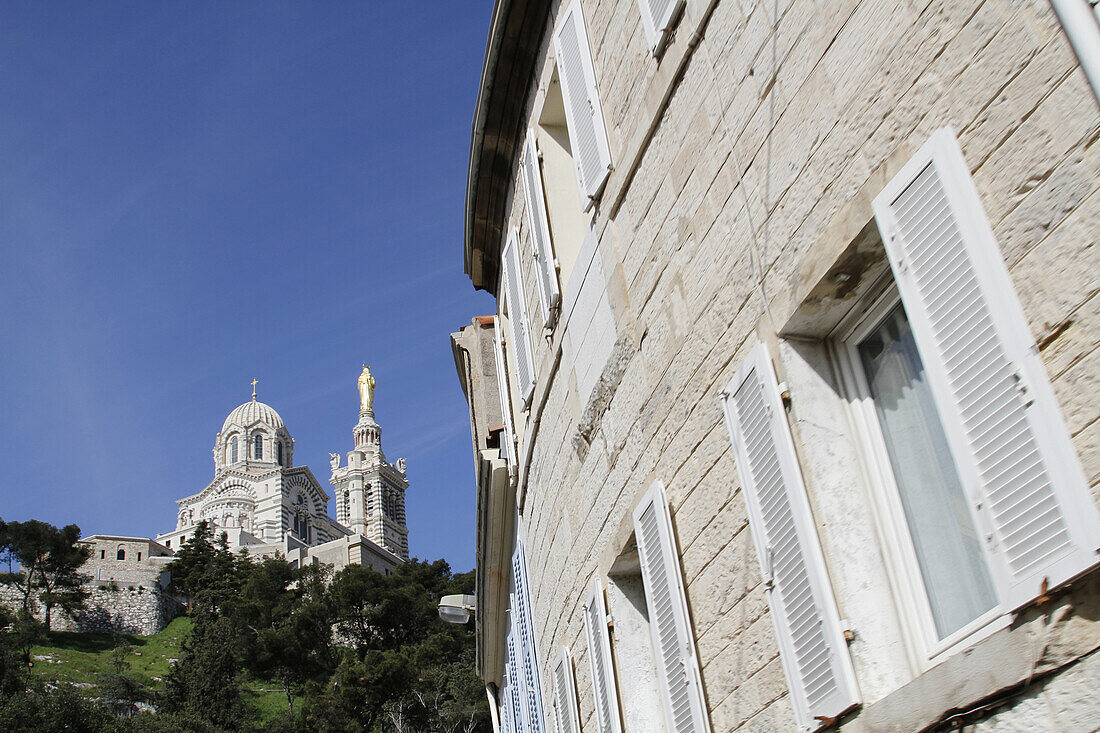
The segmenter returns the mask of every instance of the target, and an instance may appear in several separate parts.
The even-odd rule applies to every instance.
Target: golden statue
[[[372,411],[373,401],[373,394],[376,383],[368,368],[364,363],[362,372],[358,380],[358,388],[361,399],[361,411]]]

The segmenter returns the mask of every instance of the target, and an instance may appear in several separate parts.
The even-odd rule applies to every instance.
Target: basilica
[[[308,466],[294,464],[295,442],[277,411],[257,398],[255,380],[251,399],[229,412],[214,440],[212,481],[196,493],[176,501],[175,527],[153,539],[96,534],[81,540],[94,549],[85,569],[94,583],[151,585],[174,554],[194,533],[199,522],[206,521],[216,536],[225,535],[231,548],[255,558],[279,554],[294,565],[325,563],[338,570],[352,564],[365,565],[386,573],[408,558],[408,534],[405,511],[405,492],[408,487],[404,458],[388,463],[381,447],[381,428],[374,418],[373,404],[375,379],[365,364],[358,381],[360,401],[359,419],[353,429],[354,445],[342,467],[340,454],[332,452],[329,481],[335,493],[335,519],[329,513],[330,496]]]

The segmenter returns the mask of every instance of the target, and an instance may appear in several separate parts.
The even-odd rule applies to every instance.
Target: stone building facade
[[[1086,1],[784,0],[497,0],[475,114],[467,193],[465,267],[475,286],[497,296],[498,311],[451,335],[457,366],[470,405],[478,499],[478,660],[502,731],[624,731],[921,730],[968,724],[978,729],[1094,730],[1100,709],[1092,690],[1100,677],[1100,525],[1096,506],[1100,491],[1100,274],[1094,245],[1100,217],[1100,113],[1088,79],[1100,29]]]

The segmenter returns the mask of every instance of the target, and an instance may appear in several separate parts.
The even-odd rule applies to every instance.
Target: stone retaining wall
[[[159,590],[139,587],[134,590],[114,589],[107,587],[92,588],[84,611],[73,617],[56,608],[51,615],[51,631],[67,631],[150,635],[159,632],[182,610],[182,606],[173,599]],[[9,584],[0,584],[0,605],[16,610],[22,606],[22,594],[17,586]],[[44,608],[38,602],[35,617],[44,620]]]

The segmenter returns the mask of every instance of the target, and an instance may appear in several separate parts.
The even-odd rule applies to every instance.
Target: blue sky
[[[328,453],[350,451],[358,409],[356,379],[364,360],[378,378],[375,409],[388,459],[407,457],[411,484],[407,499],[411,554],[428,559],[447,558],[458,571],[474,564],[474,488],[468,421],[447,334],[495,306],[462,273],[463,203],[471,121],[491,10],[490,0],[454,2],[8,3],[0,29],[0,358],[0,517],[79,524],[84,532],[151,536],[174,527],[174,500],[201,490],[213,477],[213,439],[228,412],[249,398],[256,377],[260,398],[280,412],[296,442],[295,463],[309,465],[328,492]]]

